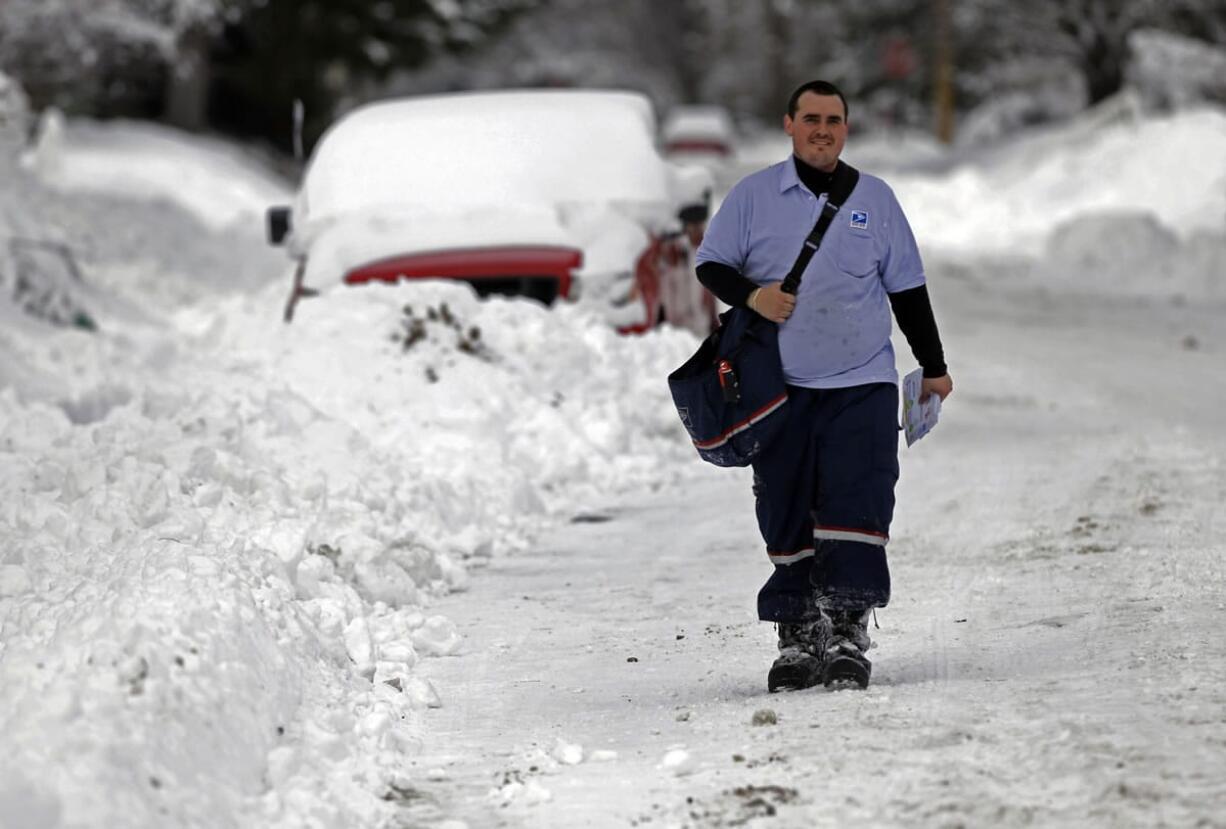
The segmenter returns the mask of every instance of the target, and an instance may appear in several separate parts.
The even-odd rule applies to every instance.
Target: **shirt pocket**
[[[874,239],[871,234],[864,234],[850,231],[840,235],[834,254],[835,261],[839,269],[846,274],[855,278],[862,279],[878,273],[879,259]]]

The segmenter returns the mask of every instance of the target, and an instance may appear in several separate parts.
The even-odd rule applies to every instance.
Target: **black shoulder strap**
[[[854,189],[859,179],[859,171],[840,160],[833,174],[827,200],[815,226],[806,239],[795,263],[783,283],[781,291],[792,294],[797,292],[802,275],[821,242],[835,215]]]

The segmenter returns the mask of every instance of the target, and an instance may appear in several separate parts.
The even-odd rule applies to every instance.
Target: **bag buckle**
[[[724,401],[728,403],[737,403],[740,398],[740,390],[738,378],[730,362],[726,359],[721,359],[718,364],[718,377],[722,392]]]

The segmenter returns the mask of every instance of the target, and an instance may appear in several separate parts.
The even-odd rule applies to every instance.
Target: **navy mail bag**
[[[782,412],[788,397],[779,354],[777,325],[748,309],[734,307],[720,315],[721,326],[706,339],[695,354],[669,376],[668,381],[677,411],[701,458],[718,466],[744,466],[749,464],[773,438],[783,424]]]

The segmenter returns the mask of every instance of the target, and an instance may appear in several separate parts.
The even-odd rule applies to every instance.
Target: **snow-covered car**
[[[720,160],[726,159],[734,154],[736,138],[735,127],[729,114],[723,107],[711,105],[680,105],[670,110],[665,118],[660,131],[661,144],[668,157]]]
[[[649,101],[637,92],[550,90],[470,93],[404,98],[370,104],[348,113],[324,134],[311,156],[294,204],[268,210],[269,241],[285,245],[297,265],[287,320],[298,298],[339,281],[350,284],[422,278],[448,278],[468,281],[479,294],[523,295],[550,304],[559,300],[589,305],[622,332],[642,331],[668,319],[704,333],[710,322],[706,307],[681,307],[694,301],[692,252],[695,218],[703,222],[712,179],[706,170],[669,163],[655,147],[655,120]],[[682,233],[682,214],[691,233]]]

